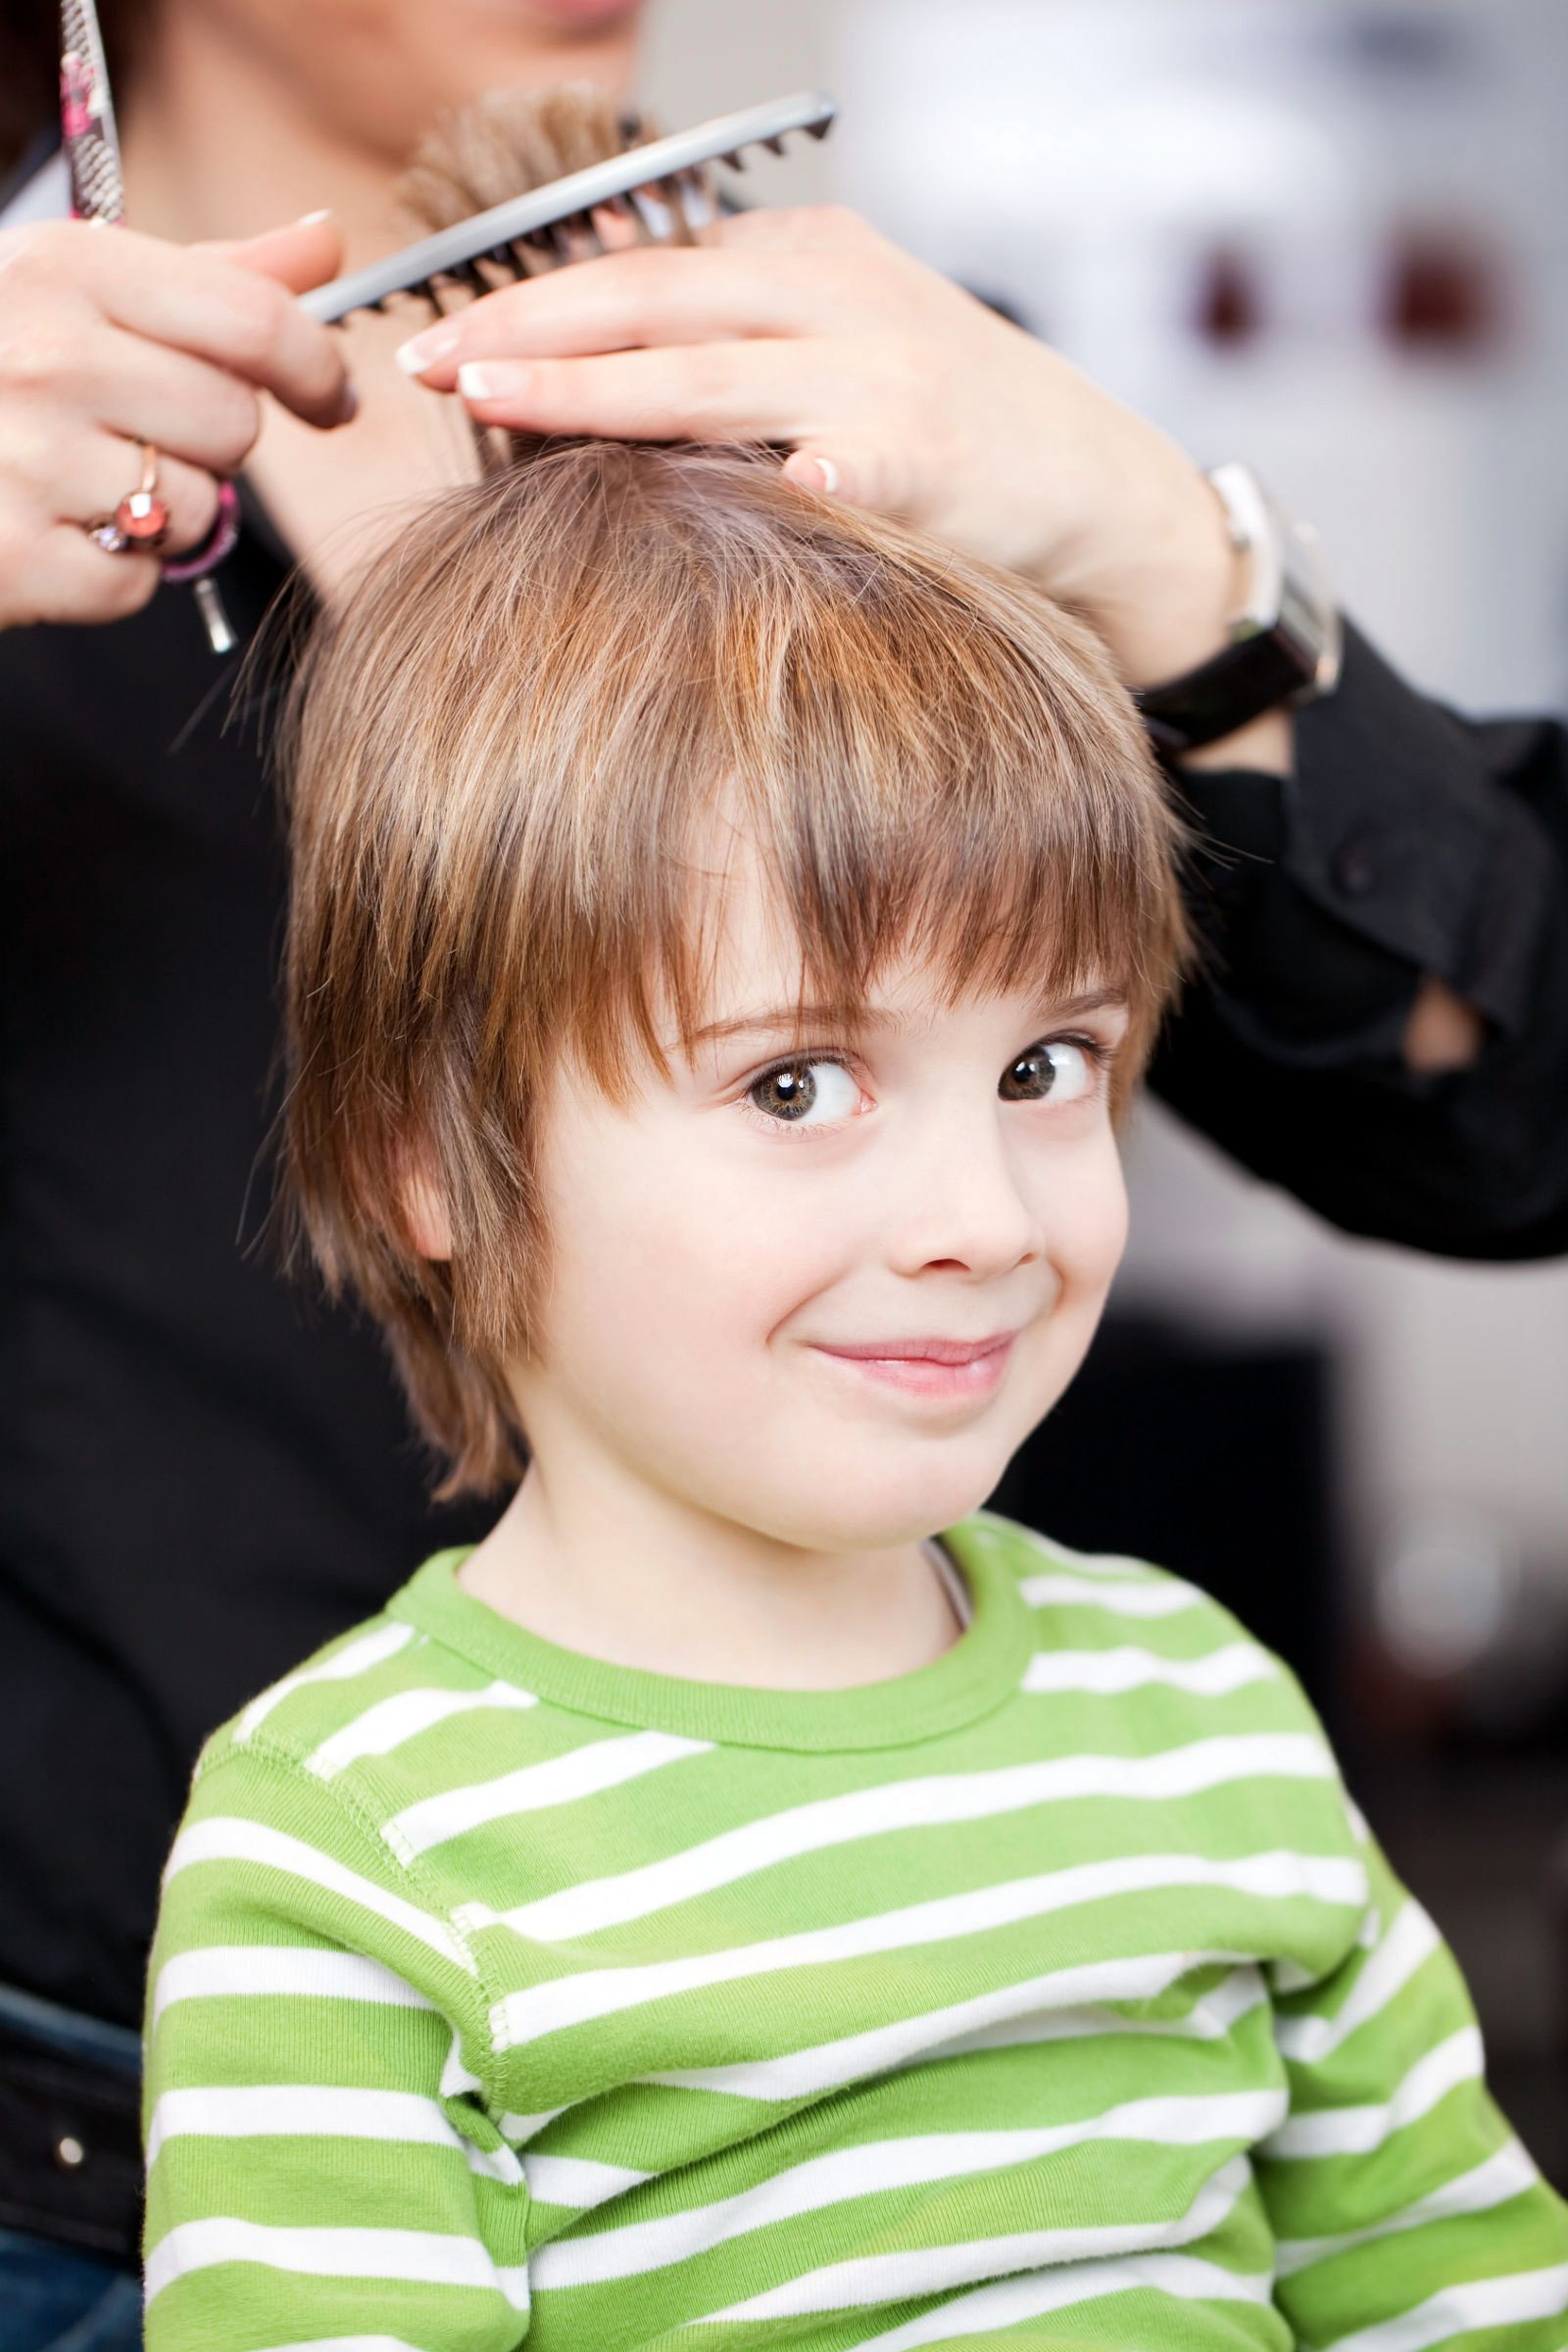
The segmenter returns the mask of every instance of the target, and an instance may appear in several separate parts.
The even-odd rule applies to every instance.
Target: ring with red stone
[[[171,523],[168,505],[157,493],[158,455],[152,444],[141,443],[142,472],[138,486],[121,499],[112,516],[98,518],[84,526],[89,537],[107,554],[153,553],[164,544]]]

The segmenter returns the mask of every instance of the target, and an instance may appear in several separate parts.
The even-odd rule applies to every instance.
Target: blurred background
[[[760,201],[841,200],[1010,312],[1176,435],[1204,464],[1246,457],[1287,505],[1321,527],[1347,608],[1412,678],[1473,711],[1543,710],[1568,703],[1568,6],[1551,0],[663,0],[654,14],[649,95],[670,124],[803,84],[828,88],[843,107],[833,139],[751,177]],[[1443,1263],[1339,1237],[1275,1191],[1243,1176],[1150,1103],[1130,1139],[1135,1236],[1111,1318],[1080,1385],[1011,1472],[999,1500],[1077,1545],[1143,1552],[1205,1582],[1291,1658],[1328,1718],[1385,1845],[1458,1947],[1483,2013],[1496,2092],[1543,2165],[1568,2184],[1568,1264],[1500,1270]]]

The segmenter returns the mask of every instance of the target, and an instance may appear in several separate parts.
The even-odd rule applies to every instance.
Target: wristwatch
[[[1214,658],[1172,681],[1137,692],[1134,698],[1159,755],[1167,759],[1219,740],[1280,704],[1298,706],[1330,695],[1339,681],[1344,633],[1316,531],[1283,514],[1246,465],[1229,463],[1206,474],[1223,507],[1234,547],[1250,557],[1250,582],[1244,607],[1228,625],[1228,646]]]

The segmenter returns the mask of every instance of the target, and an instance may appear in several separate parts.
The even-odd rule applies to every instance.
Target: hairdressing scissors
[[[315,318],[335,323],[359,309],[380,310],[389,297],[407,293],[438,310],[445,285],[483,294],[495,284],[486,268],[516,275],[527,271],[527,248],[545,247],[564,259],[599,247],[594,215],[630,211],[658,240],[661,219],[683,213],[688,221],[707,204],[703,168],[716,160],[744,170],[746,149],[760,146],[782,155],[785,138],[798,132],[822,139],[835,118],[834,101],[818,93],[801,91],[643,144],[479,214],[366,268],[304,294],[300,306]],[[124,220],[123,180],[110,86],[94,0],[62,0],[61,110],[74,218],[116,224]],[[238,536],[238,498],[232,481],[222,481],[215,529],[201,549],[162,567],[166,580],[190,580],[215,653],[228,652],[236,641],[212,575]],[[633,119],[623,125],[630,139],[638,135]]]
[[[123,177],[110,83],[94,0],[61,0],[60,97],[62,135],[70,181],[73,218],[100,224],[122,224],[124,217]],[[172,582],[190,581],[211,645],[217,655],[231,652],[237,641],[212,574],[232,549],[238,537],[238,496],[232,481],[220,482],[218,515],[205,543],[182,558],[162,564],[163,578]],[[155,500],[153,481],[156,456],[149,452],[140,492],[131,495],[145,503]]]

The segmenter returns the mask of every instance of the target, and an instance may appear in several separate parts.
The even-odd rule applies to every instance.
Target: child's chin
[[[877,1488],[865,1487],[832,1506],[827,1497],[813,1497],[820,1508],[808,1513],[788,1512],[792,1525],[770,1531],[805,1549],[832,1552],[884,1550],[934,1537],[982,1508],[996,1486],[1006,1463],[1002,1459],[962,1476],[953,1464],[937,1472]]]

